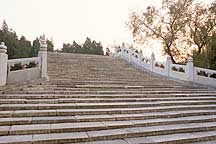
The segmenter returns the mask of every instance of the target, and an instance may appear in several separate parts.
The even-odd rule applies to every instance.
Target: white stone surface
[[[44,78],[48,79],[47,64],[47,51],[39,51],[38,57],[39,56],[41,60],[41,77]]]
[[[163,63],[156,61],[154,54],[152,52],[151,58],[149,58],[143,57],[142,51],[139,52],[139,54],[137,54],[138,58],[135,57],[134,52],[135,54],[134,49],[126,48],[121,48],[121,51],[115,50],[119,52],[117,53],[114,54],[114,55],[123,59],[136,66],[140,66],[140,67],[163,76],[167,76],[173,78],[186,81],[189,81],[202,84],[213,86],[216,86],[216,78],[211,77],[214,75],[216,75],[216,71],[207,69],[199,68],[194,67],[193,60],[194,59],[190,57],[189,56],[187,65],[182,65],[172,64],[170,56],[167,57],[167,61],[162,65],[166,68],[161,68],[155,65],[157,63],[160,65]],[[200,72],[200,71],[206,74],[204,75],[198,75],[198,72]],[[174,67],[178,70],[173,70],[172,68]],[[183,72],[178,69],[184,70]],[[127,52],[128,50],[128,54]]]
[[[7,73],[7,65],[8,55],[5,53],[0,53],[0,86],[6,85]]]
[[[41,74],[40,75],[40,70],[37,66],[36,68],[33,68],[21,70],[13,71],[8,73],[7,84],[14,83],[24,82],[34,80],[40,78]]]
[[[7,50],[7,46],[5,46],[4,42],[1,42],[0,47],[0,86],[6,85],[7,77],[7,65],[8,55],[6,54]]]
[[[46,42],[45,35],[44,35],[40,37],[40,50],[38,54],[39,58],[40,56],[41,62],[41,77],[47,79],[48,81],[48,77],[47,64],[47,46]]]

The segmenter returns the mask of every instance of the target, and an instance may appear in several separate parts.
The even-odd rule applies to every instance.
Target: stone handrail
[[[186,65],[185,65],[171,64],[171,70],[174,71],[185,73],[186,67]]]
[[[141,50],[138,52],[133,49],[125,48],[117,48],[115,51],[114,56],[122,58],[126,60],[130,63],[132,64],[140,67],[151,72],[156,73],[160,75],[169,77],[181,80],[193,82],[203,84],[214,86],[216,86],[216,71],[202,68],[194,67],[193,62],[193,58],[189,57],[186,65],[172,64],[170,56],[168,56],[166,62],[162,62],[156,61],[154,54],[152,52],[151,58],[144,57]]]
[[[39,78],[43,78],[47,80],[48,80],[47,65],[47,47],[46,42],[45,35],[44,35],[40,37],[40,49],[38,55],[38,57],[26,58],[16,59],[8,60],[7,50],[7,46],[2,42],[0,45],[0,86],[2,86],[8,84],[18,83],[22,82],[31,81]]]
[[[208,69],[201,68],[197,67],[195,67],[196,76],[197,75],[206,77],[210,77],[209,78],[213,75],[216,75],[216,71]],[[199,73],[205,73],[203,75]]]
[[[41,61],[39,57],[35,57],[31,58],[26,58],[16,59],[8,60],[8,72],[10,72],[13,67],[17,64],[20,64],[22,66],[22,70],[24,69],[28,69],[28,68],[27,66],[31,64],[31,63],[35,65],[33,68],[36,67],[40,67],[41,63]],[[13,71],[15,71],[14,69]]]

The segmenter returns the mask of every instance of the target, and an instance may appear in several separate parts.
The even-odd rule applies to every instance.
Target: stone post
[[[38,55],[40,57],[41,61],[41,77],[46,79],[47,81],[48,79],[47,64],[47,46],[45,38],[45,35],[44,35],[40,37],[40,49]]]
[[[1,42],[0,47],[0,86],[6,85],[7,79],[7,67],[8,55],[6,54],[7,50],[7,48],[4,43],[5,42]]]
[[[194,69],[193,58],[191,57],[189,57],[187,62],[186,69],[186,77],[188,81],[193,81],[194,79]]]
[[[116,47],[115,47],[114,57],[117,57],[118,55],[117,50],[118,52],[118,48]]]
[[[141,67],[141,65],[143,56],[142,51],[142,49],[140,49],[139,54],[139,63]]]
[[[128,51],[128,60],[131,64],[132,51],[132,48],[129,48]]]
[[[155,56],[153,52],[152,52],[151,56],[150,65],[150,71],[152,71],[153,73],[154,67]]]
[[[171,62],[172,64],[171,59],[171,58],[168,54],[166,62],[166,68],[167,76],[170,76]]]

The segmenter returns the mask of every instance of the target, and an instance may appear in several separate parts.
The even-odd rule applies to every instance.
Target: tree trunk
[[[175,64],[176,64],[176,62],[173,57],[172,54],[169,54],[171,58],[172,63]]]

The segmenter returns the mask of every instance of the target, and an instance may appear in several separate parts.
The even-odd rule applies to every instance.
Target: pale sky
[[[87,36],[98,41],[100,41],[105,45],[109,44],[126,42],[131,42],[132,40],[131,34],[125,24],[128,19],[128,15],[131,10],[136,10],[144,8],[147,4],[152,3],[159,0],[0,0],[1,5],[0,12],[0,23],[5,19],[10,28],[14,29],[17,33],[19,37],[22,35],[26,36],[30,40],[34,39],[44,33],[48,38],[52,37],[56,48],[62,47],[62,42],[68,43],[72,43],[74,39],[78,42],[83,43]]]
[[[27,39],[31,41],[43,34],[45,34],[48,38],[52,37],[54,42],[55,48],[61,48],[63,43],[72,43],[74,40],[79,43],[83,43],[87,36],[97,41],[101,41],[104,47],[111,44],[115,43],[120,44],[123,42],[129,43],[132,42],[132,36],[126,25],[128,19],[128,15],[132,10],[138,11],[143,9],[147,6],[151,4],[160,4],[162,0],[0,0],[1,7],[0,10],[0,24],[5,19],[10,28],[14,29],[19,37],[22,35],[26,36]],[[202,0],[205,1],[213,1],[211,0]]]

